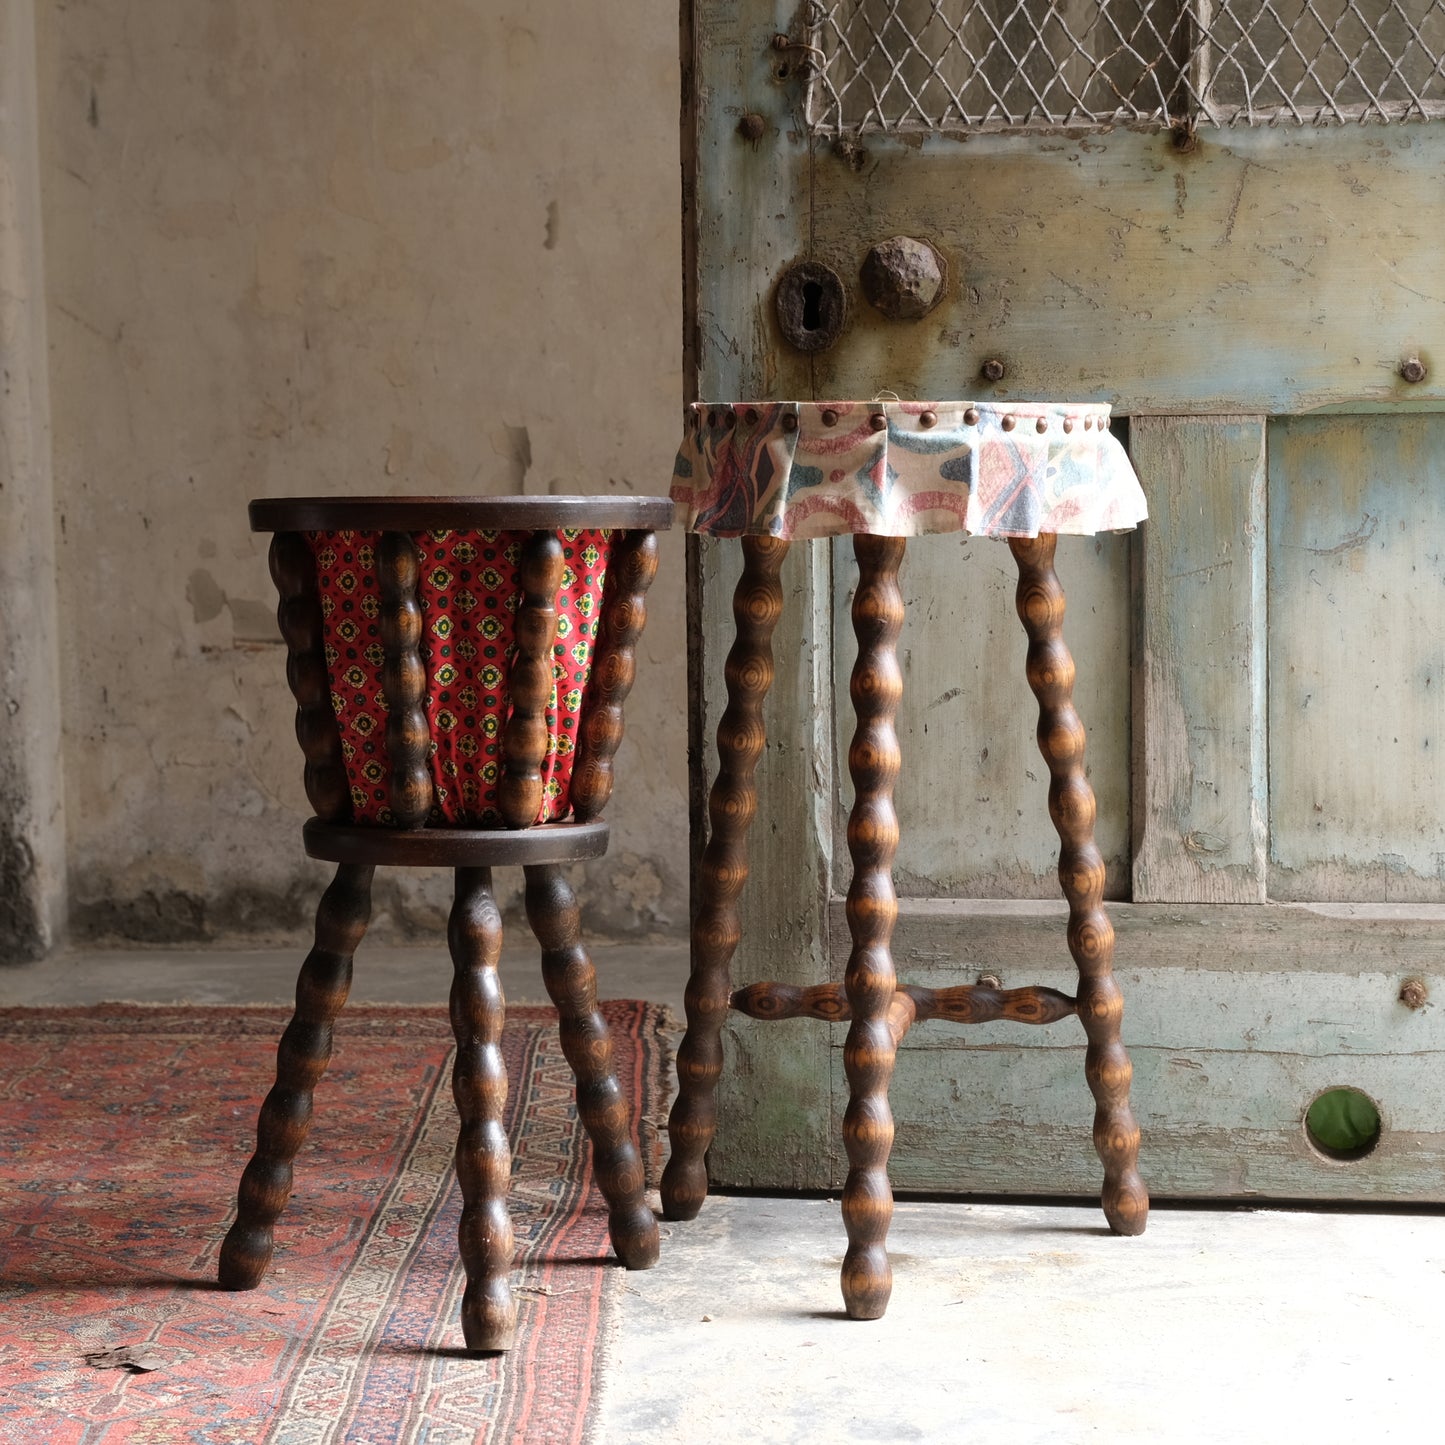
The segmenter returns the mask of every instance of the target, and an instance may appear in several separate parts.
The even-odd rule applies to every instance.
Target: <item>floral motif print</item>
[[[1040,532],[1088,534],[1132,528],[1148,514],[1144,496],[1122,444],[1108,432],[1108,405],[947,403],[773,402],[724,406],[701,404],[689,408],[670,493],[685,510],[687,529],[725,536],[760,534],[790,539],[858,532],[901,536],[961,530],[986,537],[1037,536]]]

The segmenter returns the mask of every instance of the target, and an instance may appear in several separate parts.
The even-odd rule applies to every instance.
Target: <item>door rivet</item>
[[[833,269],[818,261],[806,260],[794,264],[784,271],[777,284],[775,295],[775,308],[780,328],[787,342],[801,352],[817,352],[832,346],[842,333],[847,317],[847,297],[841,278]]]
[[[1411,356],[1402,361],[1399,366],[1399,374],[1407,383],[1418,383],[1423,381],[1427,374],[1427,369],[1423,362],[1417,357]]]
[[[760,140],[766,131],[766,121],[762,115],[752,112],[743,114],[737,125],[737,133],[746,140],[754,143]]]
[[[1003,986],[1001,977],[994,973],[983,973],[978,976],[977,987],[997,990],[1001,990]]]
[[[983,376],[986,380],[996,383],[1002,381],[1006,374],[1006,367],[1004,362],[996,358],[990,358],[983,363],[981,370]]]
[[[859,269],[865,298],[883,314],[892,320],[916,320],[938,305],[946,290],[946,262],[940,253],[927,241],[905,236],[896,236],[873,245]]]
[[[1412,1010],[1418,1010],[1424,1007],[1428,1000],[1428,988],[1424,980],[1419,978],[1410,978],[1403,983],[1399,992],[1399,1001]]]

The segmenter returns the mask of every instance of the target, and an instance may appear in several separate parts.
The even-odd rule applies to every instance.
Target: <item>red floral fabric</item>
[[[427,675],[425,706],[432,743],[430,765],[436,800],[430,822],[442,826],[500,826],[496,789],[501,769],[501,734],[512,711],[507,682],[515,650],[515,613],[520,603],[519,560],[528,532],[437,531],[414,534],[421,561],[418,597],[423,619],[422,653]],[[376,532],[309,533],[316,564],[326,658],[356,823],[395,823],[387,802],[390,767],[385,740],[387,708],[382,686],[383,652],[379,629],[380,594],[375,568]],[[559,531],[565,569],[558,597],[558,631],[554,649],[554,685],[547,710],[548,752],[541,769],[545,792],[537,822],[557,821],[570,811],[569,786],[597,638],[610,544],[608,530]]]

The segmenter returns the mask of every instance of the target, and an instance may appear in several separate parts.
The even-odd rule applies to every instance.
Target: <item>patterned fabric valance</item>
[[[700,404],[690,408],[670,490],[688,530],[722,536],[757,534],[793,539],[858,532],[898,536],[962,530],[987,537],[1036,536],[1041,532],[1083,534],[1131,529],[1148,515],[1144,495],[1123,446],[1111,435],[1108,405],[863,402],[746,402],[728,405]]]

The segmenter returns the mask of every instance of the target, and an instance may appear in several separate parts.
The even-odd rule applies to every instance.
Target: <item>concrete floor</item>
[[[304,949],[148,949],[71,950],[37,964],[0,967],[0,1005],[80,1004],[104,1001],[222,1003],[291,1003]],[[443,939],[433,948],[388,946],[364,941],[355,958],[351,1002],[446,1004],[452,969]],[[598,946],[592,950],[599,977],[599,994],[605,998],[647,998],[670,1005],[681,1018],[687,970],[686,943]],[[505,997],[511,1003],[546,1003],[537,950],[520,928],[503,949],[500,969]]]
[[[1445,1342],[1445,1217],[1438,1214],[1156,1209],[1145,1237],[1128,1241],[1108,1236],[1096,1207],[900,1202],[889,1239],[896,1281],[887,1317],[867,1325],[843,1319],[837,1281],[844,1239],[836,1200],[718,1197],[690,1224],[664,1224],[663,1260],[654,1271],[627,1276],[602,1407],[608,1445],[865,1441],[1016,1445],[1102,1441],[1339,1445],[1442,1439],[1437,1375]],[[146,951],[72,953],[38,966],[0,970],[0,1003],[82,1003],[109,1000],[286,1002],[299,958],[297,951]],[[443,1003],[450,975],[444,949],[363,948],[357,959],[356,1001]],[[684,946],[602,947],[595,951],[605,996],[654,997],[681,1012]],[[518,944],[503,959],[504,989],[515,1003],[543,998],[534,953]]]

